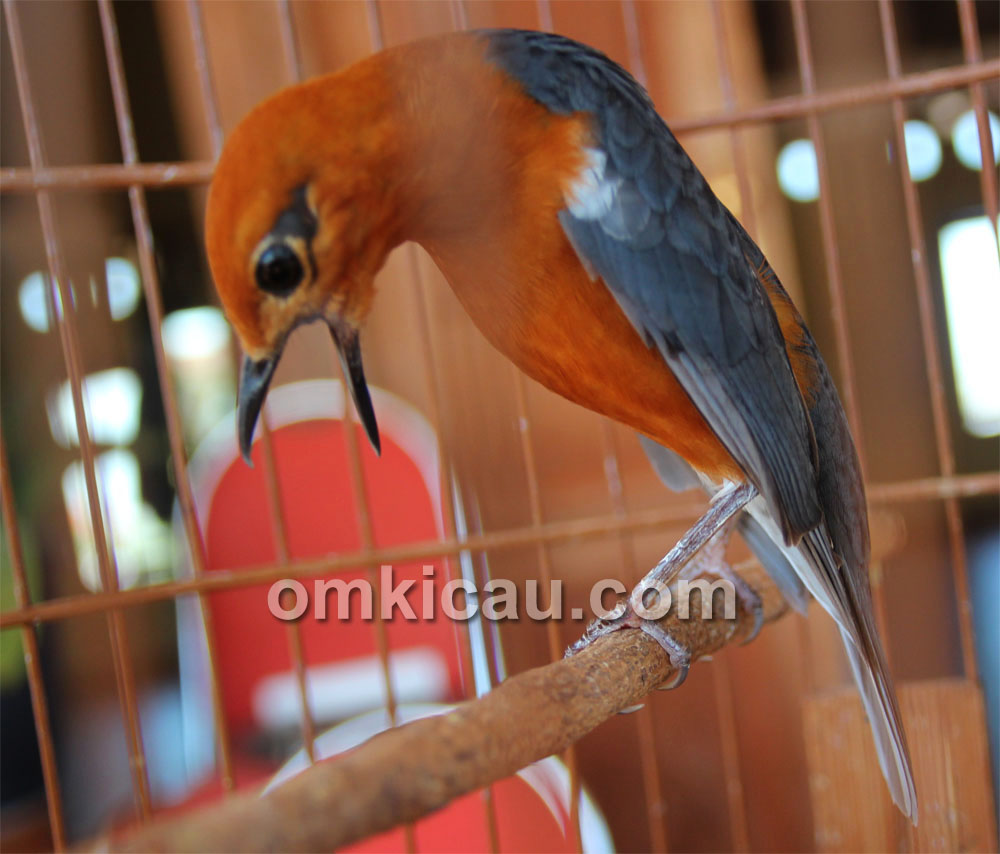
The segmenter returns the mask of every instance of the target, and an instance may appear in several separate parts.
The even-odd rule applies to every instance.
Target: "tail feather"
[[[857,565],[849,570],[834,549],[826,523],[806,533],[796,545],[789,547],[763,500],[758,497],[737,517],[740,533],[789,602],[803,612],[809,591],[838,624],[852,671],[869,721],[880,766],[894,802],[913,823],[917,823],[917,803],[907,743],[890,675],[872,615],[872,606],[865,567],[867,548],[844,549]],[[675,453],[640,435],[643,447],[661,478],[672,490],[681,491],[701,485],[711,494],[712,487]]]
[[[809,596],[794,568],[785,555],[782,548],[770,538],[753,517],[744,512],[740,514],[737,524],[740,534],[778,588],[787,602],[800,614],[806,614]]]
[[[916,825],[917,803],[909,752],[901,717],[885,658],[872,616],[866,574],[845,572],[834,554],[824,526],[807,533],[795,547],[784,546],[778,526],[769,516],[766,505],[756,501],[748,505],[748,511],[775,543],[782,544],[782,550],[811,594],[835,620],[840,629],[848,659],[867,715],[881,768],[893,800],[903,813]]]
[[[916,826],[918,819],[918,807],[907,745],[900,712],[884,658],[876,642],[873,661],[866,658],[848,632],[841,631],[848,657],[870,725],[881,769],[894,803]]]

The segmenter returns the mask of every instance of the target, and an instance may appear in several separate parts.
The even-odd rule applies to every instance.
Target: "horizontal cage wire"
[[[291,578],[307,583],[361,572],[380,601],[381,567],[440,562],[448,581],[522,564],[546,591],[556,582],[574,583],[572,567],[587,548],[628,586],[704,511],[703,499],[659,495],[640,484],[632,438],[608,421],[572,421],[583,438],[569,445],[590,453],[575,482],[550,457],[562,410],[513,366],[500,368],[475,349],[465,372],[481,364],[498,388],[496,402],[479,395],[483,413],[457,411],[462,376],[451,363],[466,339],[448,336],[453,307],[427,257],[409,243],[385,273],[411,292],[414,367],[403,370],[387,342],[394,320],[374,309],[376,364],[389,378],[416,377],[414,387],[386,386],[421,408],[433,435],[441,497],[436,535],[385,540],[357,415],[345,404],[343,443],[326,451],[343,470],[357,545],[334,552],[301,556],[272,403],[260,418],[260,479],[273,555],[239,567],[214,565],[208,538],[209,510],[195,484],[184,394],[164,340],[165,323],[176,301],[158,243],[160,197],[167,192],[201,193],[210,181],[235,109],[264,77],[237,89],[219,23],[269,15],[274,89],[338,67],[330,57],[360,57],[429,33],[513,24],[576,34],[609,32],[604,48],[651,91],[672,129],[694,154],[723,159],[732,185],[724,199],[766,250],[780,223],[788,243],[809,244],[798,279],[816,279],[804,296],[835,374],[858,449],[877,543],[872,582],[877,621],[899,682],[921,672],[900,643],[902,620],[919,617],[917,603],[897,600],[898,574],[887,580],[882,565],[902,561],[911,518],[941,513],[949,599],[957,656],[941,658],[971,684],[989,675],[978,657],[967,526],[972,508],[995,507],[1000,477],[964,447],[952,384],[933,239],[942,204],[913,179],[906,133],[913,105],[952,92],[968,97],[980,158],[975,197],[960,204],[981,210],[997,235],[998,175],[991,169],[1000,71],[995,34],[983,37],[975,0],[947,3],[955,22],[956,50],[945,62],[911,63],[913,9],[907,4],[876,0],[872,31],[882,67],[869,78],[831,72],[831,50],[815,22],[832,14],[802,0],[781,4],[792,85],[769,91],[763,75],[756,94],[744,78],[749,54],[760,64],[763,38],[739,28],[751,20],[750,3],[677,4],[673,10],[627,1],[586,4],[429,2],[413,5],[364,0],[324,7],[284,0],[219,9],[198,0],[156,6],[163,63],[192,57],[191,92],[176,96],[171,118],[196,142],[159,161],[142,158],[145,82],[139,75],[122,4],[96,0],[80,32],[93,41],[109,91],[105,113],[95,108],[91,122],[107,120],[122,162],[62,163],[66,141],[49,131],[52,110],[37,93],[53,91],[31,55],[45,50],[37,10],[16,0],[3,0],[12,90],[19,105],[26,163],[0,165],[0,192],[6,204],[33,200],[50,359],[66,380],[87,531],[97,562],[93,589],[62,584],[55,596],[32,589],[34,522],[25,516],[27,471],[53,467],[42,435],[29,443],[15,424],[15,396],[5,391],[0,451],[0,490],[13,596],[0,613],[4,640],[19,637],[44,790],[48,843],[57,850],[107,828],[71,818],[74,784],[67,772],[49,648],[66,626],[97,618],[110,655],[112,695],[123,737],[130,814],[116,823],[139,828],[136,845],[173,846],[185,837],[150,823],[162,807],[145,702],[149,656],[141,614],[190,602],[198,619],[183,626],[203,644],[215,780],[233,833],[251,828],[257,810],[241,795],[245,741],[228,716],[217,598]],[[77,242],[90,226],[65,215],[66,199],[102,193],[122,199],[143,297],[164,456],[190,570],[134,585],[123,582],[120,536],[100,460],[105,451],[89,396],[94,347],[74,275]],[[878,110],[892,156],[899,222],[891,226],[911,262],[890,286],[910,306],[929,451],[927,470],[888,465],[865,356],[870,325],[859,315],[856,258],[845,250],[856,231],[845,218],[846,192],[837,121]],[[685,824],[681,780],[665,758],[684,746],[657,722],[667,710],[661,696],[636,715],[606,725],[638,777],[628,809],[638,830],[605,813],[618,844],[663,851],[723,837],[734,850],[764,850],[775,841],[755,814],[753,724],[741,708],[748,684],[729,653],[715,657],[709,681],[694,684],[691,716],[670,707],[674,721],[711,722],[715,766],[693,789],[722,787],[714,808],[724,826],[702,838]],[[567,845],[588,851],[584,804],[612,795],[601,771],[614,755],[578,738],[616,711],[609,699],[572,735],[550,732],[545,714],[532,721],[533,666],[555,674],[566,645],[584,629],[548,619],[543,630],[517,638],[517,622],[489,637],[466,622],[456,634],[463,726],[517,709],[526,762],[534,750],[558,751],[567,770]],[[304,626],[293,620],[282,634],[296,711],[293,737],[323,789],[357,808],[359,826],[373,832],[397,823],[387,811],[351,801],[367,789],[317,765],[324,727],[310,683],[315,654]],[[766,151],[795,131],[812,145],[818,190],[808,225],[774,217],[767,206],[777,200],[759,173],[762,134],[769,133]],[[711,45],[704,74],[716,81],[708,109],[696,110],[664,81],[673,65],[658,52],[666,14],[685,15]],[[796,702],[833,683],[826,636],[795,616],[783,637],[801,648],[781,665],[803,681]],[[481,763],[449,780],[449,797],[482,788],[482,845],[504,851],[502,777]],[[377,608],[366,643],[374,650],[379,700],[390,728],[408,720],[394,672],[394,626]],[[405,821],[400,846],[422,851],[419,817],[433,806],[416,781],[400,814]],[[424,743],[406,726],[391,735],[401,757],[446,742],[445,730],[427,724]],[[520,676],[486,698],[476,655],[493,656],[486,682],[503,680],[502,656]],[[330,343],[317,356],[325,375],[349,383]],[[512,468],[495,478],[512,508],[503,512],[489,495],[494,464]],[[634,702],[650,687],[630,679],[614,695]],[[301,785],[274,803],[315,805]],[[616,647],[614,661],[649,666],[656,651],[631,658]],[[359,41],[318,45],[338,25]],[[486,421],[514,427],[491,447]],[[714,650],[726,643],[709,628],[697,649]],[[468,427],[485,429],[482,450],[461,434]],[[320,837],[336,848],[366,834]],[[815,817],[815,844],[834,851]],[[498,464],[487,458],[500,446],[515,456]],[[5,315],[18,320],[8,280]],[[898,829],[915,850],[926,839]],[[785,612],[767,598],[767,621]],[[200,301],[215,303],[206,277]],[[72,546],[52,552],[71,564]],[[16,121],[8,97],[3,124]],[[792,271],[790,291],[804,293]],[[736,635],[750,634],[743,615]]]

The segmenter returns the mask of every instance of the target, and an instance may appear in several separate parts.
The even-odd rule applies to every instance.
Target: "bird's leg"
[[[615,617],[599,618],[588,627],[583,636],[567,650],[567,656],[575,654],[600,637],[623,628],[638,628],[654,639],[667,653],[678,674],[666,688],[677,687],[685,680],[690,663],[690,651],[682,644],[672,638],[659,622],[639,616],[638,612],[648,613],[645,596],[648,592],[664,590],[705,545],[724,532],[735,514],[757,495],[757,489],[750,483],[729,485],[715,495],[709,509],[685,534],[655,567],[651,569],[633,590],[627,601],[619,603],[615,610],[620,612]],[[724,552],[725,539],[720,535],[718,540]]]
[[[718,492],[711,501],[709,510],[691,527],[671,550],[644,577],[633,592],[633,597],[637,590],[654,588],[656,584],[663,585],[669,584],[702,547],[706,545],[735,515],[758,494],[755,486],[748,482],[729,485]]]

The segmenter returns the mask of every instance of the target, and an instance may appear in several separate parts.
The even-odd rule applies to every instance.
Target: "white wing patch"
[[[590,221],[603,219],[611,212],[617,192],[622,182],[621,178],[610,178],[607,174],[607,156],[604,151],[594,148],[584,148],[587,160],[582,172],[564,193],[567,208],[574,217],[583,220]]]

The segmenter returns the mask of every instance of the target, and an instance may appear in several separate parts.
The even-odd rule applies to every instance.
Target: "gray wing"
[[[562,227],[587,270],[602,279],[647,345],[657,349],[718,437],[765,498],[789,544],[819,523],[814,440],[806,409],[794,379],[774,312],[741,243],[745,233],[725,209],[654,109],[644,91],[624,70],[596,51],[555,35],[504,30],[487,32],[492,57],[524,86],[527,93],[558,114],[585,112],[593,116],[595,141],[588,173],[560,215]]]

